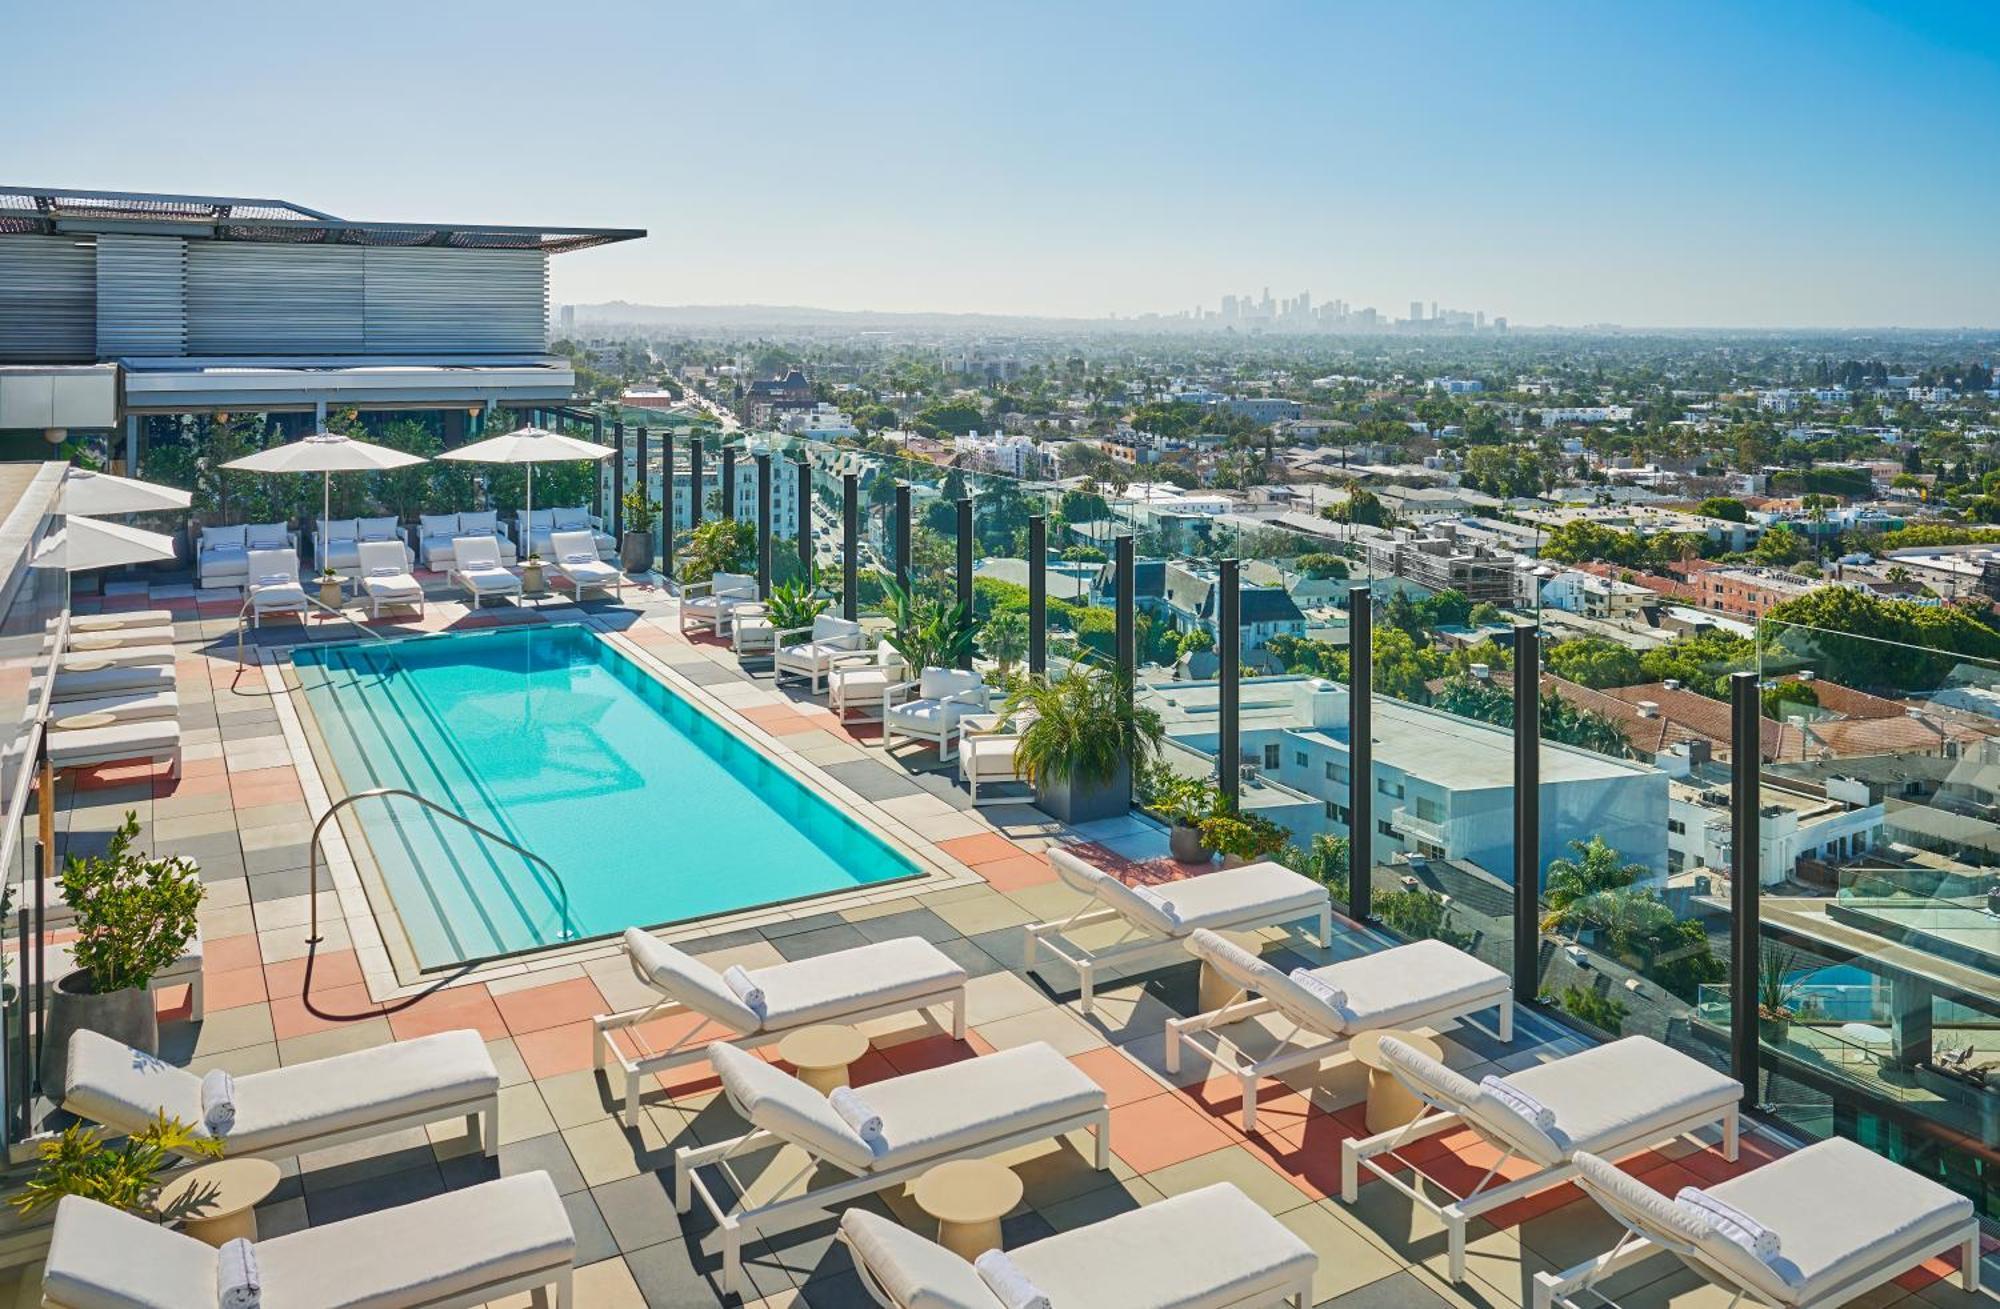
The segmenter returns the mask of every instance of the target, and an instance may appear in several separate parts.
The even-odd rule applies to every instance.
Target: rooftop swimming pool
[[[404,798],[367,799],[348,811],[358,820],[419,967],[429,969],[642,926],[655,926],[916,876],[914,863],[581,625],[536,625],[509,629],[297,648],[292,657],[300,684],[346,794],[384,786],[409,789],[507,838],[552,864],[569,896],[566,919],[556,881],[514,852]]]

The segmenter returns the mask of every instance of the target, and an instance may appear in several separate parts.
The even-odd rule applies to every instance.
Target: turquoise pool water
[[[554,880],[521,856],[405,799],[369,799],[354,806],[418,962],[427,969],[536,947],[566,939],[686,920],[912,876],[913,864],[582,626],[540,626],[300,648],[293,655],[298,677],[346,792],[394,786],[415,791],[531,850],[553,865],[569,895],[566,921]]]

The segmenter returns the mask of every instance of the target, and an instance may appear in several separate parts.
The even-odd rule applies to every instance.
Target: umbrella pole
[[[523,562],[533,553],[532,538],[532,525],[533,471],[534,465],[531,461],[525,465],[526,473],[526,525],[523,530]]]
[[[325,525],[330,515],[330,471],[323,471],[323,510],[321,519],[317,526],[316,536],[321,548],[315,553],[323,555],[325,540]],[[323,571],[327,565],[324,556],[315,559],[317,566]]]

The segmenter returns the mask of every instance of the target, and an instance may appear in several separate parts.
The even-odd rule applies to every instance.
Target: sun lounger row
[[[51,704],[46,742],[51,765],[60,770],[142,759],[168,762],[171,776],[179,776],[182,746],[176,685],[173,614],[165,609],[74,617],[70,623],[67,648],[57,654],[51,676]]]

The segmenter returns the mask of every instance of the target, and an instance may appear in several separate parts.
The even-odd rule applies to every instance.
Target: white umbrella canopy
[[[323,431],[222,464],[226,469],[267,473],[321,473],[324,479],[322,523],[330,516],[330,477],[335,472],[380,471],[407,467],[427,461],[421,457],[337,433]]]
[[[62,492],[62,511],[69,515],[117,515],[189,508],[192,493],[175,488],[75,467],[65,471]]]
[[[67,518],[62,528],[45,540],[34,556],[36,563],[57,565],[72,573],[94,569],[174,560],[177,556],[176,543],[172,537],[119,524],[73,516]]]
[[[441,453],[439,459],[466,462],[526,465],[525,515],[532,516],[533,465],[540,462],[599,461],[609,458],[615,453],[612,448],[544,429],[526,427]],[[530,551],[531,534],[523,519],[521,548],[524,556]]]

